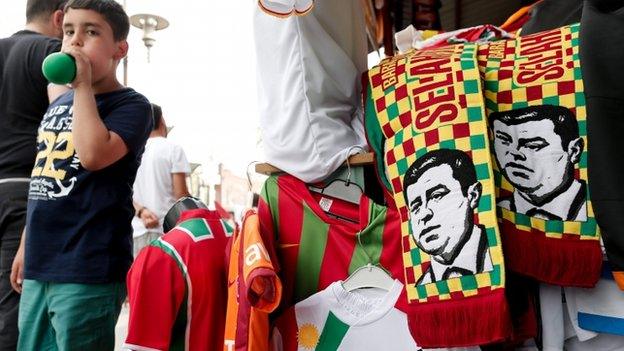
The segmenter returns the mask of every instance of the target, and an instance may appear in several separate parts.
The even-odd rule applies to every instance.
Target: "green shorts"
[[[22,351],[47,350],[67,351],[71,350],[110,351],[114,349],[115,339],[115,327],[126,293],[125,283],[92,284],[50,283],[25,279],[19,308],[19,332],[18,350]]]

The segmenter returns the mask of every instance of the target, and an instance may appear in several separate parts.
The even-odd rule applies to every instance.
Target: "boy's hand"
[[[22,290],[23,277],[24,259],[24,251],[23,246],[20,245],[13,261],[10,277],[10,281],[11,285],[15,291],[21,294]]]
[[[77,47],[71,47],[63,50],[63,52],[71,55],[75,59],[76,67],[76,76],[71,84],[74,89],[76,89],[82,86],[91,87],[92,83],[92,72],[91,63],[88,57]]]

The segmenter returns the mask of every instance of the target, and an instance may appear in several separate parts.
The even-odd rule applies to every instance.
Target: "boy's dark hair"
[[[157,130],[160,126],[162,122],[162,110],[160,106],[156,104],[152,103],[151,103],[153,114],[153,122],[154,120],[153,126],[153,130]]]
[[[26,17],[27,23],[30,23],[42,16],[49,16],[54,12],[58,10],[62,10],[67,2],[67,0],[28,0],[26,8]]]
[[[63,11],[67,12],[70,9],[78,9],[91,10],[101,14],[112,28],[114,40],[119,41],[126,40],[129,32],[129,19],[124,9],[120,4],[113,0],[69,0]]]

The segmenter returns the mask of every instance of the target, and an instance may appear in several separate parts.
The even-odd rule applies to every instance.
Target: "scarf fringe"
[[[462,347],[488,344],[502,341],[510,337],[512,328],[504,289],[499,289],[458,300],[454,299],[436,302],[423,303],[410,307],[408,314],[408,325],[413,336],[418,345],[423,348],[452,347]]]
[[[501,227],[503,250],[507,269],[552,285],[588,288],[594,287],[600,277],[602,262],[602,255],[599,240],[589,240],[549,238],[541,232],[535,230],[529,231],[520,230],[511,222],[503,219]]]

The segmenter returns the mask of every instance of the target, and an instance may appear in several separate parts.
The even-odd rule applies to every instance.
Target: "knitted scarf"
[[[477,62],[477,44],[468,43],[427,50],[413,51],[384,60],[364,77],[367,138],[376,155],[377,171],[380,181],[385,186],[387,201],[398,208],[401,216],[402,254],[407,295],[409,327],[418,344],[424,348],[476,345],[498,341],[510,336],[509,310],[504,296],[505,269],[496,215],[494,173],[494,166],[491,159],[481,80]]]
[[[588,190],[586,106],[579,56],[579,25],[575,24],[511,40],[495,42],[480,47],[478,56],[490,129],[490,137],[496,192],[498,216],[507,268],[547,283],[565,286],[593,287],[599,278],[601,265],[600,236]]]

